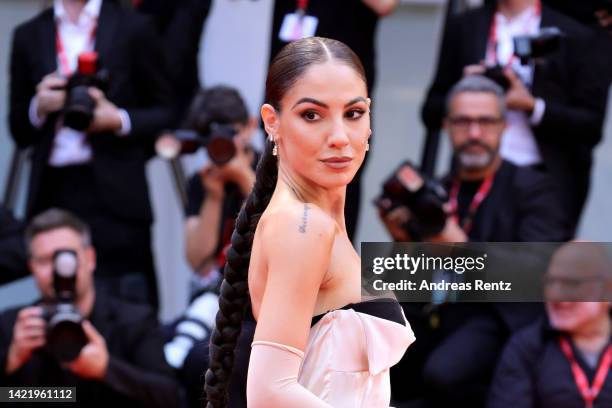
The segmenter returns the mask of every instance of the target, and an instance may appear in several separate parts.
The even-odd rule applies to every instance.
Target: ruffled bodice
[[[401,306],[395,301],[377,300],[352,304],[317,317],[311,329],[303,363],[298,378],[299,383],[335,408],[348,407],[354,408],[361,407],[375,408],[389,407],[390,397],[390,387],[389,368],[399,362],[408,347],[415,339],[413,332],[405,318]]]

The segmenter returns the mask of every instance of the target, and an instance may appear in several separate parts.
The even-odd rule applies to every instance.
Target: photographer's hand
[[[409,209],[406,207],[400,206],[386,213],[386,214],[379,210],[379,216],[392,238],[398,242],[406,242],[413,241],[403,226],[407,223],[411,216]]]
[[[103,92],[96,88],[90,88],[89,93],[96,103],[93,120],[90,126],[87,130],[87,133],[114,132],[119,132],[122,128],[122,122],[118,107],[108,100]]]
[[[219,168],[215,164],[211,164],[202,168],[199,173],[202,184],[206,192],[206,199],[210,199],[218,201],[222,201],[224,194],[224,185],[225,183]]]
[[[226,182],[230,181],[236,183],[240,188],[242,195],[246,196],[250,193],[255,181],[255,173],[252,168],[253,155],[252,151],[246,150],[244,143],[240,138],[234,138],[234,143],[236,147],[236,155],[227,163],[219,168],[221,176]]]
[[[536,101],[534,97],[521,80],[511,68],[504,69],[504,74],[510,82],[510,87],[506,93],[506,102],[508,109],[513,110],[523,111],[530,115],[533,113],[535,107]]]
[[[429,242],[438,243],[446,243],[467,242],[468,238],[463,230],[453,219],[449,217],[446,221],[444,228],[441,233],[426,240]]]
[[[46,321],[41,317],[43,312],[41,307],[27,307],[19,311],[13,331],[13,337],[8,352],[5,369],[5,373],[9,375],[16,371],[28,361],[35,350],[45,345],[46,341],[45,334]]]
[[[609,29],[612,28],[612,13],[604,9],[595,12],[595,16],[600,26],[605,29]]]
[[[45,76],[37,86],[36,88],[37,108],[36,112],[39,118],[43,118],[50,114],[61,110],[65,104],[66,94],[65,87],[68,81],[55,72]]]
[[[66,364],[66,367],[76,375],[82,378],[102,381],[106,375],[109,361],[109,353],[106,345],[106,341],[90,322],[86,320],[82,325],[85,333],[89,341],[83,348],[77,358],[71,362]]]

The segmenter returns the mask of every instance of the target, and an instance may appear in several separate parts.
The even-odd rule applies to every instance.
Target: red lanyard
[[[498,63],[497,54],[497,11],[493,17],[492,23],[490,28],[489,37],[487,42],[486,59],[487,63]],[[536,0],[534,14],[525,25],[525,31],[527,31],[529,23],[534,19],[540,18],[542,11],[542,7],[541,0]],[[511,66],[516,59],[516,55],[513,55],[505,66],[507,67]]]
[[[68,77],[75,71],[71,69],[69,64],[65,48],[61,38],[60,31],[59,22],[56,26],[56,49],[62,74]],[[89,46],[92,50],[94,46],[97,28],[97,22],[94,22],[90,35],[89,42]]]
[[[604,384],[612,363],[612,345],[608,346],[601,360],[594,379],[592,386],[589,386],[588,380],[584,372],[580,367],[576,360],[569,341],[564,337],[559,338],[560,347],[570,364],[576,385],[584,401],[587,408],[592,408],[594,403]]]
[[[305,13],[306,10],[308,6],[309,0],[297,0],[296,3],[296,9],[301,13]]]
[[[471,229],[473,219],[479,207],[488,195],[492,186],[494,175],[494,173],[487,176],[482,182],[469,207],[468,213],[463,220],[459,220],[458,211],[458,197],[460,186],[460,181],[457,177],[453,183],[450,193],[450,198],[449,202],[452,219],[460,225],[467,235]]]

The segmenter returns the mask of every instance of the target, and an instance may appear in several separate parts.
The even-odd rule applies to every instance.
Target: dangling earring
[[[278,156],[278,150],[277,145],[275,142],[272,150],[272,155],[274,156]]]
[[[370,146],[368,142],[366,142],[365,151],[368,152],[370,148]]]

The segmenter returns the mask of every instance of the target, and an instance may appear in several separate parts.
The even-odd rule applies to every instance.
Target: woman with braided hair
[[[390,399],[389,367],[398,362],[414,336],[396,300],[361,300],[360,259],[347,236],[344,219],[345,189],[363,162],[371,133],[368,96],[363,68],[358,58],[347,46],[335,40],[314,37],[289,43],[273,60],[266,83],[266,102],[261,109],[262,120],[269,138],[256,172],[256,183],[237,219],[227,259],[219,301],[220,306],[210,344],[211,362],[205,377],[208,407],[293,407],[388,407]],[[246,401],[243,395],[246,376]]]

